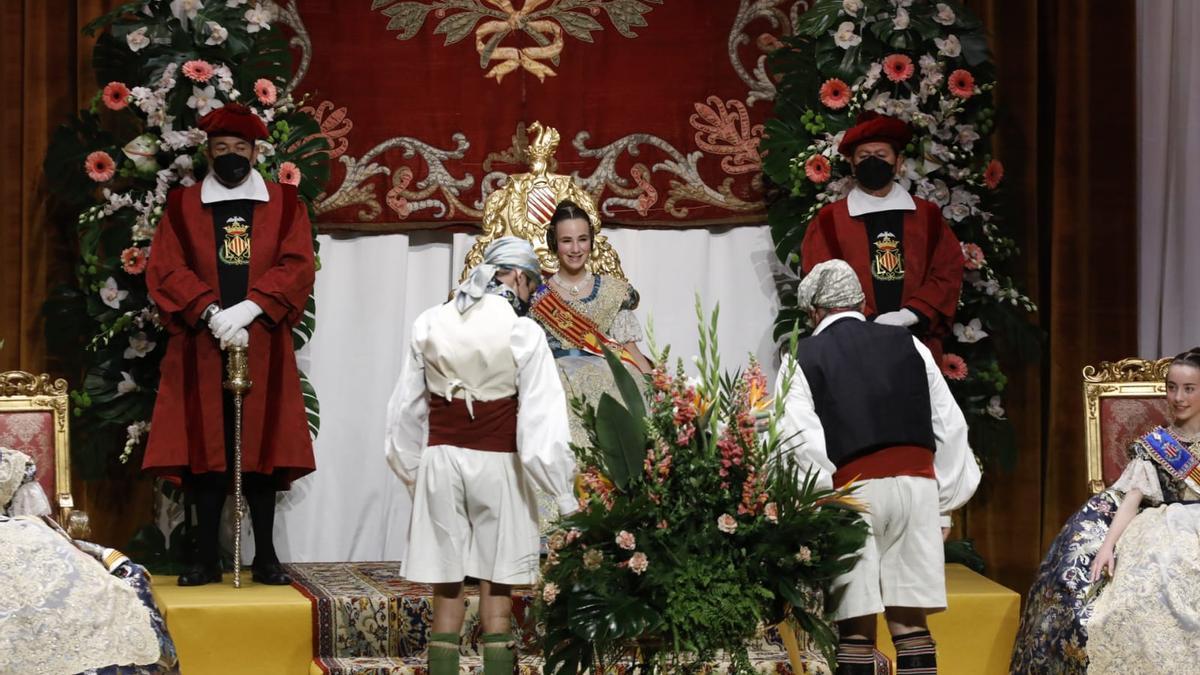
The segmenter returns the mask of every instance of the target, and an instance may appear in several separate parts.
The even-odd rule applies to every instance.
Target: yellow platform
[[[1019,622],[1021,598],[1019,594],[958,564],[946,565],[947,596],[947,611],[932,615],[929,619],[930,630],[937,643],[939,672],[957,675],[1006,675],[1009,671],[1011,652]],[[880,650],[894,660],[895,655],[882,616],[878,630]]]
[[[177,647],[182,675],[301,675],[308,673],[312,658],[312,602],[292,586],[268,586],[250,582],[250,571],[246,570],[243,576],[243,588],[232,588],[232,574],[226,573],[223,584],[184,588],[178,586],[176,577],[155,578],[154,595]]]

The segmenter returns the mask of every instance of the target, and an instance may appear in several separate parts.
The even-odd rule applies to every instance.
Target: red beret
[[[252,111],[245,106],[235,103],[229,103],[223,107],[212,110],[198,121],[198,127],[207,133],[210,138],[218,136],[234,136],[251,142],[267,138],[269,134],[266,124]]]
[[[905,147],[911,141],[913,133],[910,127],[901,120],[894,117],[883,115],[870,111],[865,111],[858,116],[855,126],[846,131],[838,147],[838,152],[849,159],[858,145],[867,142],[889,142],[898,154]]]

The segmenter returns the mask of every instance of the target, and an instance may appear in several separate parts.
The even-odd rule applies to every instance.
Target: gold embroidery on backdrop
[[[636,38],[633,28],[647,26],[644,15],[654,9],[643,3],[662,4],[662,0],[525,0],[521,8],[516,9],[512,0],[434,0],[430,2],[399,2],[395,0],[373,0],[372,7],[390,18],[387,28],[398,32],[397,39],[410,40],[421,31],[430,12],[438,21],[434,34],[445,35],[445,46],[460,42],[474,31],[476,52],[480,55],[480,69],[489,69],[484,77],[501,82],[506,75],[520,68],[542,80],[557,73],[546,62],[557,66],[565,45],[564,34],[587,43],[593,42],[591,32],[604,30],[603,26],[595,17],[604,12],[618,33],[627,38]],[[508,37],[522,32],[537,44],[522,48],[502,45]]]

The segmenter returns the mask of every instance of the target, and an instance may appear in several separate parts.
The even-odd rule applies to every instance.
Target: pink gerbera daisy
[[[87,156],[84,165],[85,170],[90,179],[99,183],[106,182],[114,176],[116,171],[116,166],[114,161],[110,155],[103,151],[94,151]]]
[[[805,162],[805,173],[809,180],[817,184],[822,184],[828,181],[831,176],[831,166],[829,160],[822,155],[815,155]]]
[[[964,69],[957,69],[950,74],[947,81],[950,92],[954,95],[964,99],[969,98],[974,94],[975,82],[973,77],[970,72]]]
[[[186,62],[183,66],[182,71],[187,78],[198,83],[205,83],[214,75],[214,67],[206,61],[197,59]]]
[[[847,84],[843,81],[834,77],[824,82],[820,88],[819,93],[820,101],[827,107],[834,110],[838,110],[844,108],[849,103],[851,91]]]
[[[299,185],[301,178],[301,172],[297,166],[291,162],[284,162],[279,166],[278,175],[278,182],[295,186]]]
[[[105,106],[112,110],[121,110],[127,106],[130,95],[130,90],[125,84],[117,81],[109,82],[104,88],[102,95],[102,100]]]
[[[941,370],[944,376],[950,380],[961,381],[967,377],[968,369],[964,359],[959,355],[951,353],[947,353],[942,356]]]
[[[902,54],[891,54],[883,60],[883,70],[889,80],[899,83],[907,80],[911,77],[915,70],[914,64],[909,56]]]
[[[145,269],[148,262],[148,258],[147,249],[139,247],[130,247],[121,252],[120,256],[123,270],[129,274],[141,274]]]
[[[1001,181],[1004,175],[1004,170],[1002,164],[997,159],[992,159],[986,167],[983,175],[985,185],[990,189],[995,189]]]
[[[277,90],[275,85],[269,79],[261,78],[255,81],[254,86],[255,94],[259,102],[266,106],[270,106],[274,105],[277,99]]]

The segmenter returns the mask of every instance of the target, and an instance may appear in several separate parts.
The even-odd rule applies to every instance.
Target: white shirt
[[[930,351],[917,338],[912,339],[924,363],[929,388],[933,430],[935,442],[934,469],[939,491],[939,506],[943,527],[950,527],[949,513],[965,504],[975,492],[982,475],[968,441],[968,428],[963,414],[953,397]],[[803,371],[790,355],[785,355],[775,396],[782,395],[787,376],[792,376],[780,425],[781,437],[791,439],[800,470],[814,472],[817,478],[817,488],[832,489],[832,478],[837,469],[827,454],[824,431],[816,410],[811,390]],[[812,335],[818,335],[834,322],[841,320],[866,321],[861,313],[852,311],[828,315],[817,326]]]
[[[570,443],[566,396],[543,330],[529,318],[518,317],[512,325],[511,335],[493,334],[494,338],[508,343],[515,366],[515,387],[519,397],[517,428],[517,453],[525,473],[539,489],[554,497],[562,513],[573,512],[579,507],[572,491],[576,465]],[[385,453],[388,465],[412,491],[428,439],[428,388],[422,346],[429,337],[432,316],[441,306],[423,312],[414,324],[405,364],[388,405],[387,435]],[[496,295],[485,295],[481,303],[492,302],[507,303]]]
[[[230,188],[225,186],[218,181],[211,170],[201,183],[201,202],[205,204],[227,201],[245,199],[264,202],[269,201],[269,193],[264,179],[256,170],[252,169],[247,179],[237,186]]]
[[[884,197],[878,197],[867,193],[857,186],[852,189],[847,198],[847,205],[850,217],[854,217],[877,212],[893,210],[916,211],[916,205],[910,194],[899,184],[892,182],[890,191]]]

